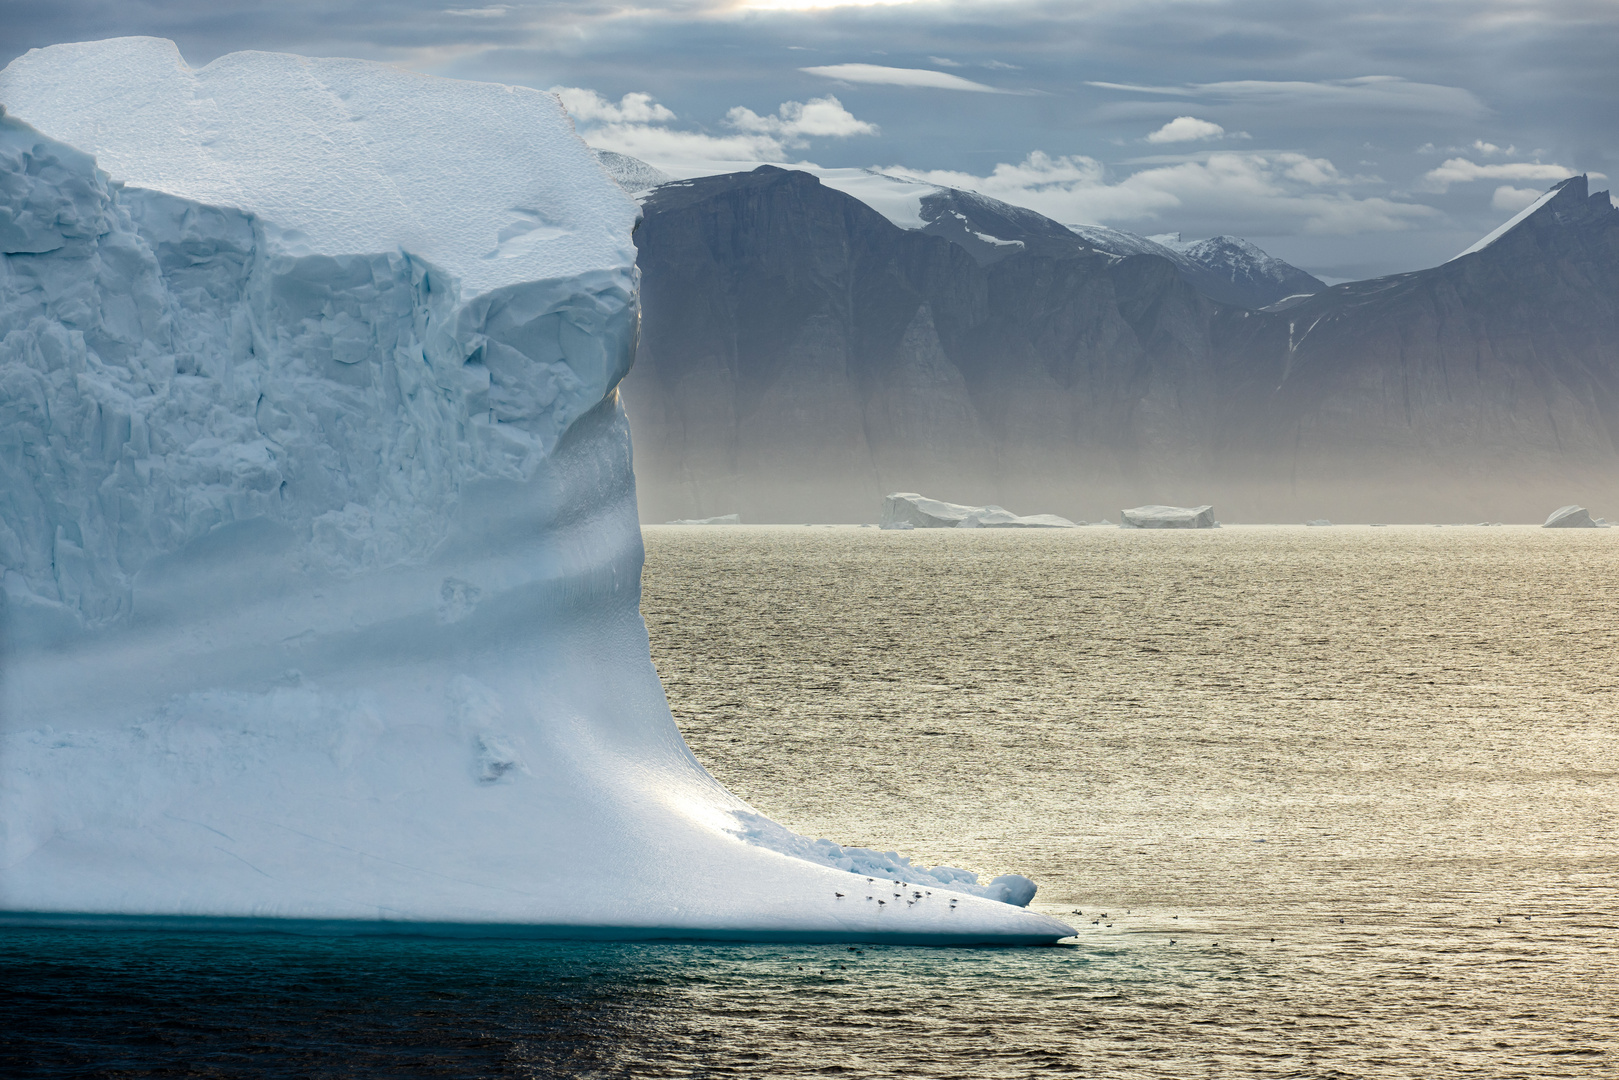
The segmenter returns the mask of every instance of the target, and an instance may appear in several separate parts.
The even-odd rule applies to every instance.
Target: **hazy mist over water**
[[[808,834],[1039,881],[1035,905],[1079,926],[1078,944],[1050,949],[991,950],[358,939],[0,930],[0,1073],[7,1076],[518,1077],[918,1076],[1259,1077],[1613,1076],[1619,1069],[1619,682],[1619,533],[1599,530],[1241,527],[1189,532],[920,530],[749,526],[648,528],[643,611],[673,710],[698,758],[758,809]]]

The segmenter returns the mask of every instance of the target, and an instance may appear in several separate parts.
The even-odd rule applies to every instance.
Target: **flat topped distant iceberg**
[[[1076,528],[1075,522],[1050,514],[1024,516],[1015,515],[998,506],[975,507],[927,498],[917,493],[891,493],[885,497],[880,525],[886,528],[909,526],[913,528]]]
[[[1158,505],[1149,505],[1121,511],[1121,528],[1165,529],[1213,528],[1217,524],[1213,516],[1212,507],[1207,505],[1190,508],[1174,507]]]
[[[881,910],[840,859],[761,817],[719,785],[692,757],[668,713],[638,610],[642,553],[626,421],[615,390],[635,353],[637,282],[631,231],[638,211],[577,138],[555,97],[532,90],[430,78],[364,62],[242,52],[191,70],[168,41],[124,39],[30,51],[0,73],[0,641],[0,919],[300,919],[304,925],[624,937],[666,936],[1050,942],[1070,929],[1012,904],[1027,892],[948,869],[893,868],[934,886],[939,901]]]
[[[1553,511],[1544,524],[1543,528],[1597,528],[1597,523],[1591,517],[1586,508],[1576,505],[1568,505]]]
[[[679,525],[741,525],[740,514],[729,514],[697,519],[677,519],[666,522],[666,524]]]

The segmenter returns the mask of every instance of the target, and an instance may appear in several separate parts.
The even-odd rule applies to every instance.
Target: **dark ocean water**
[[[1492,529],[1227,529],[1214,533],[955,533],[763,528],[649,530],[645,614],[675,714],[699,758],[759,809],[807,833],[989,872],[1026,871],[1042,885],[1034,905],[1080,927],[1073,945],[1017,950],[452,940],[0,929],[0,1077],[684,1077],[727,1076],[996,1077],[1619,1077],[1619,533]]]

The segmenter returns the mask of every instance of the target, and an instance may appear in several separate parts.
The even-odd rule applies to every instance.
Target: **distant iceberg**
[[[1212,507],[1207,505],[1193,508],[1186,508],[1157,505],[1149,505],[1121,511],[1121,528],[1168,529],[1214,528],[1217,524],[1213,516]]]
[[[1567,505],[1556,510],[1548,517],[1543,526],[1545,528],[1594,528],[1599,527],[1584,507],[1576,505]]]
[[[665,523],[673,525],[740,525],[742,522],[739,514],[734,513],[699,519],[676,519]]]
[[[1304,525],[1308,527],[1328,527],[1332,526],[1332,522],[1327,519],[1312,519],[1304,522]]]
[[[1076,528],[1074,521],[1051,514],[1020,516],[994,505],[979,507],[951,503],[928,498],[919,494],[899,492],[886,495],[880,524],[885,528],[901,527],[926,528]]]
[[[234,925],[621,938],[669,937],[1015,943],[1055,941],[1071,928],[1021,907],[1030,890],[892,860],[896,878],[947,882],[913,905],[880,907],[842,860],[763,820],[695,761],[670,716],[639,612],[642,551],[627,421],[615,389],[633,360],[637,328],[636,207],[578,139],[557,98],[537,90],[422,76],[378,63],[246,51],[192,70],[170,41],[131,38],[31,50],[0,74],[0,667],[0,922],[97,920],[97,925],[232,919]]]

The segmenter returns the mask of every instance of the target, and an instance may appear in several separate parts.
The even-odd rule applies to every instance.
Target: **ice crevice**
[[[761,816],[717,783],[692,756],[668,712],[639,613],[641,548],[628,429],[615,387],[632,362],[638,328],[633,205],[578,139],[556,99],[535,90],[424,77],[367,62],[240,52],[192,70],[169,41],[132,37],[31,51],[0,72],[0,774],[0,920],[155,920],[585,936],[1046,942],[1069,928],[1021,907],[1032,887],[806,839]],[[875,914],[841,903],[852,874],[883,869],[960,901]]]

